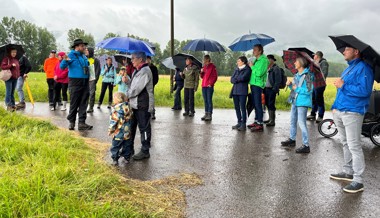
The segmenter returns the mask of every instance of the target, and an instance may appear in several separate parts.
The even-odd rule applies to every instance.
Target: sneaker
[[[281,142],[281,146],[291,147],[295,147],[296,145],[296,141],[289,138],[288,140],[284,141]]]
[[[307,120],[315,120],[316,116],[311,114],[307,116]]]
[[[141,160],[145,159],[150,158],[150,154],[149,153],[145,153],[141,151],[137,154],[133,155],[132,159],[133,158],[135,160]]]
[[[89,108],[87,111],[87,113],[93,113],[94,112],[93,108]]]
[[[201,117],[201,119],[203,122],[206,118],[207,117],[207,113],[205,113],[205,115]]]
[[[50,108],[51,111],[55,111],[55,108],[53,107]]]
[[[19,103],[15,105],[17,111],[18,110],[25,109],[26,107],[26,106],[25,102],[19,102]]]
[[[70,130],[74,130],[75,126],[75,123],[70,123],[68,129]]]
[[[357,193],[363,191],[364,191],[364,185],[362,183],[354,182],[354,181],[352,182],[348,185],[343,188],[343,191],[350,193]]]
[[[118,159],[113,159],[111,165],[116,166],[118,165]]]
[[[14,112],[16,110],[14,106],[7,106],[7,111]]]
[[[100,109],[101,108],[101,104],[98,104],[97,109]]]
[[[246,125],[245,124],[241,124],[240,127],[237,128],[238,131],[245,131],[246,129]]]
[[[190,113],[187,112],[183,113],[183,116],[188,116],[189,114]]]
[[[242,125],[239,123],[233,126],[232,125],[232,129],[237,129]]]
[[[85,123],[79,123],[78,126],[78,130],[90,130],[94,127]]]
[[[256,126],[258,124],[255,122],[246,126],[250,129]]]
[[[310,153],[310,147],[305,145],[301,145],[303,146],[301,147],[297,149],[296,148],[296,153]]]
[[[353,179],[353,175],[350,175],[343,172],[335,174],[330,174],[330,178],[333,179],[338,180],[347,181],[351,182]]]
[[[323,118],[322,117],[319,117],[316,119],[316,123],[319,123],[323,121]]]
[[[262,132],[263,130],[263,124],[256,124],[255,126],[251,128],[251,132]]]

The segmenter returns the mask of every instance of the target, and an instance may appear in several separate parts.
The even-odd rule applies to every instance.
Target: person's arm
[[[210,86],[214,86],[218,78],[218,74],[215,65],[212,69],[210,76],[210,84],[209,84]]]
[[[95,78],[96,84],[99,79],[101,70],[100,61],[96,58],[95,57],[94,62]]]
[[[9,57],[8,59],[7,57],[3,59],[1,65],[1,69],[6,70],[11,69],[12,67],[10,60],[9,62]]]
[[[282,73],[280,68],[279,67],[275,67],[273,71],[274,75],[274,80],[273,89],[276,93],[279,92],[279,89],[282,78]]]
[[[197,91],[199,84],[199,69],[196,67],[197,68],[193,69],[195,78],[194,85],[194,91]]]
[[[320,64],[320,68],[322,73],[323,73],[325,79],[327,78],[328,74],[328,70],[329,66],[327,62],[328,61],[322,61]]]
[[[47,72],[47,65],[48,59],[45,59],[43,68],[45,73]]]
[[[30,61],[29,62],[28,58],[24,57],[23,59],[25,68],[25,73],[23,74],[27,74],[31,71],[32,67]]]
[[[351,83],[347,83],[345,82],[341,87],[341,91],[345,91],[344,92],[347,96],[358,97],[367,97],[371,95],[374,81],[373,74],[372,70],[368,67],[362,67],[362,68],[358,70],[356,74],[355,81]]]
[[[63,59],[60,64],[60,68],[63,70],[69,66],[71,64],[72,60],[67,60]]]
[[[244,72],[238,77],[238,81],[241,82],[249,82],[252,74],[252,72],[250,68],[246,68],[242,71]]]
[[[113,134],[115,132],[116,128],[118,125],[119,118],[118,115],[117,111],[114,111],[114,109],[112,109],[112,112],[110,116],[110,123],[108,129],[108,131],[109,135]]]

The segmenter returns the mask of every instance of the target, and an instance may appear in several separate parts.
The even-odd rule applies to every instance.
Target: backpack
[[[279,86],[279,89],[284,89],[286,87],[287,77],[285,74],[285,73],[284,69],[279,67],[281,71],[281,82]]]

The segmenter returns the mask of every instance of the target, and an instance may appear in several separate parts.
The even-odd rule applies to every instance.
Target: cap
[[[56,53],[56,50],[51,50],[50,54],[51,53]]]

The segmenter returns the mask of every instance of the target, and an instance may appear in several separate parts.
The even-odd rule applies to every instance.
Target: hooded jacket
[[[209,63],[209,64],[203,66],[203,71],[200,75],[200,76],[202,79],[202,87],[209,87],[209,86],[213,87],[216,82],[218,78],[218,76],[217,72],[216,67],[213,63]]]
[[[101,72],[102,80],[103,83],[110,83],[114,84],[115,83],[116,73],[116,69],[111,63],[111,66],[108,66],[106,63],[102,68]]]
[[[314,78],[313,73],[310,72],[309,68],[305,68],[303,72],[301,74],[297,72],[294,76],[293,83],[289,85],[289,88],[292,89],[292,85],[294,84],[298,85],[294,91],[297,95],[297,96],[293,104],[298,107],[312,107],[312,100],[313,86],[313,82]],[[300,80],[304,75],[305,77],[302,84],[299,84]]]
[[[194,89],[196,91],[198,87],[199,83],[199,67],[193,64],[189,66],[186,66],[184,70],[183,69],[183,73],[182,77],[184,78],[184,88]]]
[[[10,57],[8,56],[3,59],[1,63],[1,69],[6,70],[10,70],[12,74],[11,78],[14,79],[18,79],[20,76],[20,66],[19,61],[15,58]],[[12,66],[12,64],[14,64],[17,66]]]
[[[44,66],[44,70],[46,74],[46,78],[49,79],[55,78],[54,77],[55,66],[59,63],[59,59],[55,57],[52,57],[50,58],[45,59]]]
[[[88,79],[90,75],[86,74],[85,75],[84,67],[88,67],[89,63],[87,57],[83,54],[78,51],[72,50],[71,51],[68,56],[70,60],[62,60],[60,64],[60,68],[63,69],[68,68],[69,72],[68,74],[69,78],[84,79]]]
[[[110,117],[110,124],[108,129],[109,135],[113,136],[113,140],[126,140],[130,138],[130,127],[131,123],[130,122],[132,114],[132,112],[128,104],[128,102],[123,102],[112,107],[112,111]]]
[[[68,84],[69,80],[68,75],[68,68],[66,68],[62,70],[60,67],[60,62],[56,65],[55,70],[55,76],[57,76],[56,82],[66,84]]]
[[[87,48],[89,53],[88,60],[90,65],[93,64],[94,66],[95,76],[95,80],[97,84],[98,81],[100,76],[101,70],[100,62],[99,59],[95,58],[94,55],[94,48],[89,47]]]

